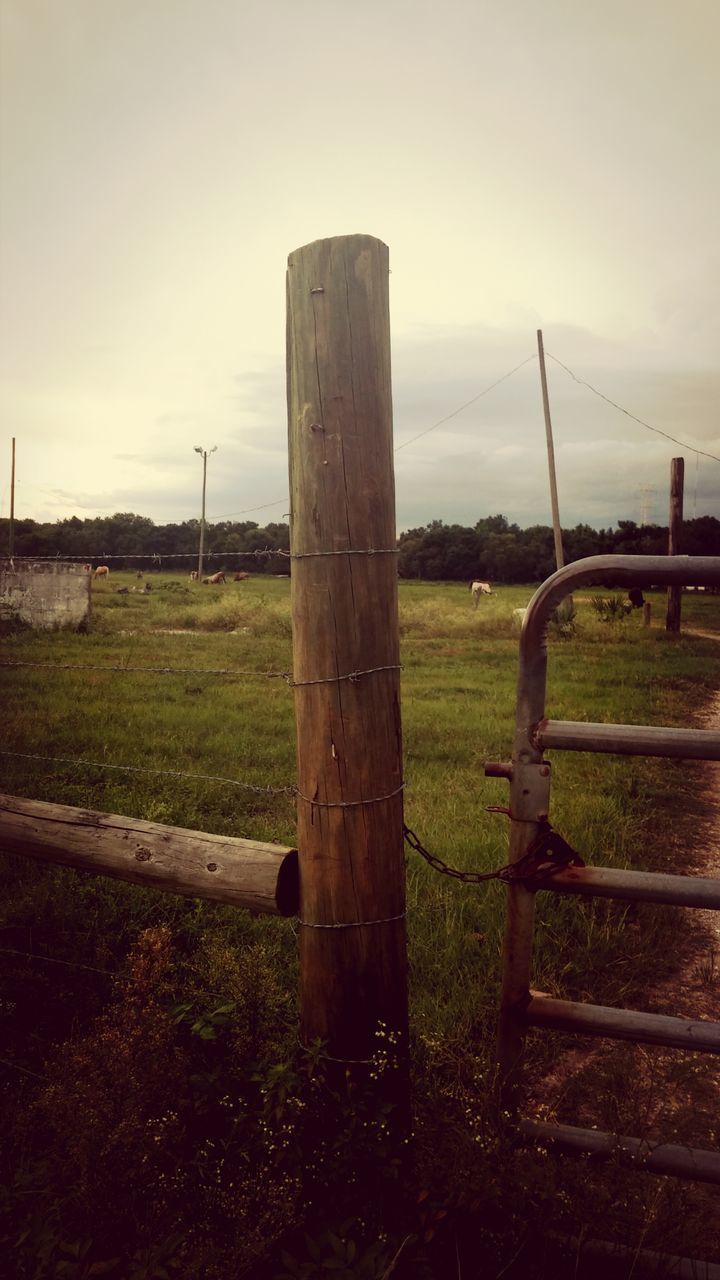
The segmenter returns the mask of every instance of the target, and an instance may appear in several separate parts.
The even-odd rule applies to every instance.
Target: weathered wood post
[[[554,449],[545,360],[542,330],[537,330],[538,354],[541,378],[541,386],[546,434],[551,504],[556,564],[558,570],[564,566],[564,554],[563,550],[556,477]]]
[[[684,457],[671,459],[669,524],[668,555],[678,555],[680,546],[683,515]],[[681,586],[669,586],[667,593],[666,631],[679,632],[681,628]]]
[[[342,1062],[367,1061],[392,1037],[397,1037],[401,1059],[407,1050],[407,1002],[402,773],[397,606],[397,565],[393,465],[387,246],[370,236],[356,235],[316,241],[291,253],[287,267],[287,347],[291,530],[291,578],[298,769],[298,839],[300,870],[300,972],[301,1036],[306,1045],[318,1037],[327,1042],[327,1053]]]

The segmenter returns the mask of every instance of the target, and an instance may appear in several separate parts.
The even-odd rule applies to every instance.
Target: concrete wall
[[[13,561],[0,559],[0,623],[22,623],[35,629],[46,630],[61,628],[88,629],[91,613],[91,574],[80,565],[56,561]]]

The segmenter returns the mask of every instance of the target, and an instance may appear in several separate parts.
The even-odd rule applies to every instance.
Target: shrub
[[[602,622],[614,623],[620,621],[624,621],[631,611],[631,606],[620,596],[616,595],[606,598],[595,596],[591,598],[591,606]]]

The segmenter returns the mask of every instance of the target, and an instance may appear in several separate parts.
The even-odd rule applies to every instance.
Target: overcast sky
[[[686,457],[685,515],[720,514],[720,463],[692,451],[720,455],[720,288],[719,5],[713,0],[281,0],[0,0],[2,379],[0,514],[9,514],[11,437],[17,438],[16,516],[43,520],[133,511],[162,522],[199,516],[202,464],[193,446],[219,447],[208,463],[208,516],[272,520],[288,512],[285,386],[285,270],[289,252],[318,238],[363,231],[389,244],[398,528],[440,519],[468,524],[499,511],[523,525],[551,520],[537,359],[445,423],[406,444],[536,352],[536,329],[542,327],[547,350],[608,397],[683,445],[643,428],[548,361],[562,523],[607,526],[642,515],[666,524],[671,457]]]

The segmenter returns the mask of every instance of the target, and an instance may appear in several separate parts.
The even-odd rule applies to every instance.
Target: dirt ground
[[[651,1143],[668,1142],[709,1150],[720,1151],[720,1056],[584,1038],[563,1055],[553,1070],[535,1085],[527,1112],[554,1121],[642,1138]],[[604,1222],[597,1234],[636,1248],[647,1247],[710,1261],[720,1261],[720,1187],[631,1172],[605,1165],[605,1183],[597,1184]],[[678,932],[674,943],[677,962],[673,972],[649,991],[641,1007],[653,1012],[720,1023],[720,912],[697,909],[678,911]],[[720,878],[720,762],[702,762],[707,801],[688,863],[681,869],[683,874]],[[720,690],[697,727],[720,729]],[[585,1163],[581,1177],[587,1182],[591,1171]]]

